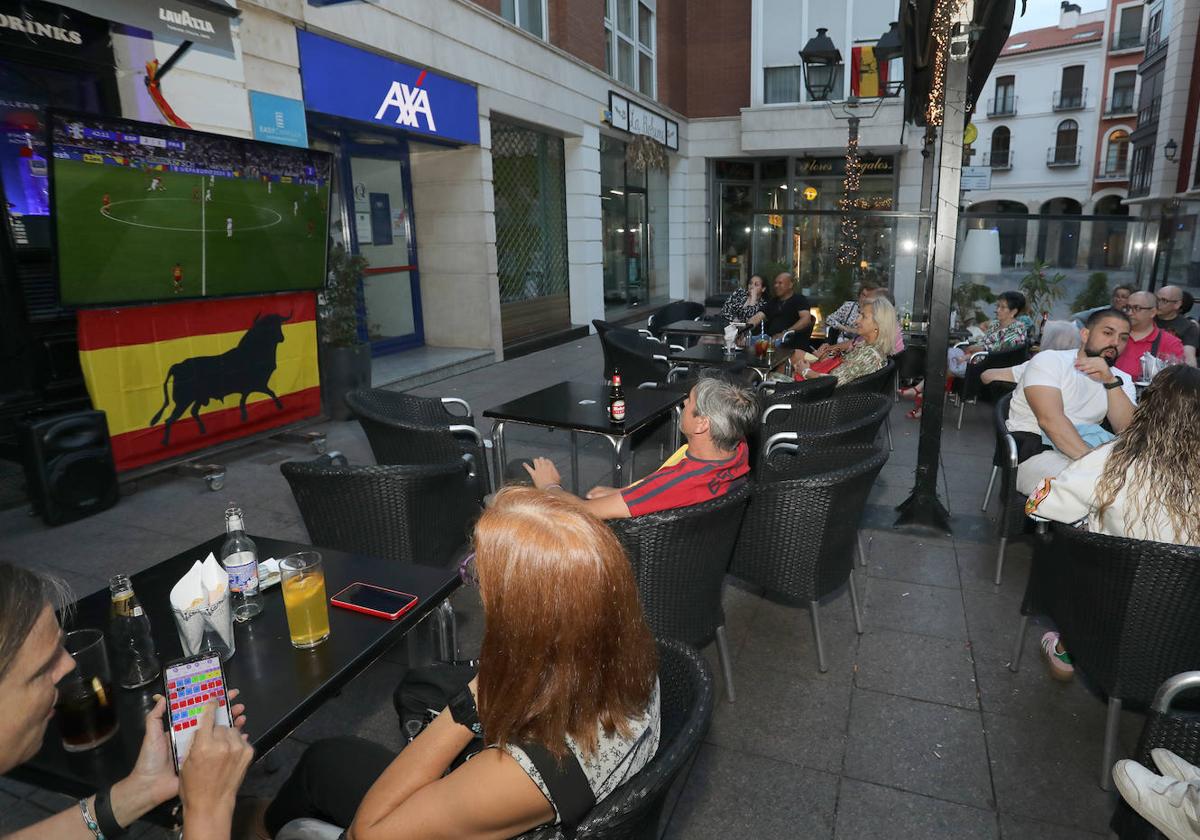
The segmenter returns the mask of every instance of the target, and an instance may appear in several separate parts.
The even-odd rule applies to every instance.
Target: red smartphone
[[[414,607],[418,602],[418,596],[370,584],[356,582],[351,584],[333,596],[330,602],[336,606],[390,620],[396,620]]]

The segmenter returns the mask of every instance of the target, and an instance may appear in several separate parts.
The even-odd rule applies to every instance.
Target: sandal
[[[900,387],[897,392],[898,398],[911,398],[915,400],[921,392],[916,385],[912,386],[908,386]]]
[[[915,407],[906,413],[906,415],[909,419],[916,420],[920,420],[922,416],[922,411],[923,401],[920,394],[918,395]]]

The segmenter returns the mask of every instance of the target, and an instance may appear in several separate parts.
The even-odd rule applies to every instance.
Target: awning
[[[150,31],[155,38],[170,42],[191,41],[195,46],[232,56],[234,52],[231,31],[231,20],[240,14],[239,10],[220,0],[54,0],[59,4],[124,25]]]

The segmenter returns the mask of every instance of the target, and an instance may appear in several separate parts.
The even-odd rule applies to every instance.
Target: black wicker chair
[[[756,467],[761,467],[767,452],[777,447],[794,450],[798,448],[809,450],[826,446],[854,443],[873,443],[891,410],[892,402],[889,397],[873,393],[855,393],[845,394],[836,389],[832,398],[803,402],[779,401],[767,406],[762,413],[759,431],[762,440],[755,462]]]
[[[857,393],[866,393],[881,394],[891,399],[894,392],[894,386],[897,367],[895,359],[889,358],[886,364],[879,370],[838,386],[834,395]],[[884,423],[887,433],[889,452],[893,447],[892,433],[890,425],[890,418],[885,417]]]
[[[1164,747],[1191,764],[1200,765],[1200,714],[1195,711],[1194,699],[1191,701],[1192,709],[1187,710],[1171,707],[1180,695],[1200,693],[1200,671],[1188,671],[1169,677],[1157,690],[1148,710],[1133,758],[1149,769],[1156,770],[1150,751]],[[1123,840],[1159,840],[1163,835],[1121,799],[1109,827]]]
[[[654,757],[645,767],[596,806],[581,822],[575,836],[579,840],[656,840],[662,811],[673,782],[695,754],[707,731],[713,714],[714,698],[713,676],[703,656],[686,644],[670,639],[658,641],[661,723],[659,748]],[[558,827],[547,827],[521,835],[516,840],[564,840],[564,835]]]
[[[664,388],[686,392],[694,384],[672,381],[673,374],[682,369],[672,367],[667,358],[664,346],[648,341],[636,331],[622,328],[611,328],[601,338],[607,363],[621,371],[624,388]]]
[[[482,435],[474,425],[469,405],[465,401],[455,398],[430,398],[380,389],[362,389],[347,393],[345,400],[364,430],[377,463],[386,465],[433,464],[466,459],[477,495],[481,500],[491,487],[486,450]],[[448,404],[459,404],[467,410],[466,416],[453,415],[444,407]]]
[[[848,582],[851,604],[857,631],[863,633],[853,571],[859,523],[872,486],[889,454],[872,443],[808,450],[801,453],[769,452],[765,464],[756,471],[750,502],[734,552],[730,574],[793,602],[807,603],[810,611],[820,672],[827,671],[819,619],[819,600]]]
[[[793,382],[779,382],[768,380],[759,385],[757,392],[763,403],[763,408],[776,401],[785,402],[789,399],[805,402],[832,397],[838,381],[832,376],[822,376]]]
[[[723,582],[750,493],[749,482],[712,501],[626,519],[613,520],[608,523],[629,554],[648,623],[657,637],[678,639],[701,649],[715,639],[730,702],[735,698],[721,599]]]
[[[664,328],[672,323],[682,320],[694,320],[704,316],[705,306],[700,303],[682,300],[669,303],[648,317],[646,331],[659,341],[665,339]]]
[[[1039,547],[1032,564],[1010,668],[1017,672],[1030,612],[1048,615],[1056,626],[1075,666],[1108,700],[1108,712],[1100,779],[1102,789],[1111,789],[1110,771],[1114,762],[1120,713],[1124,706],[1144,711],[1162,682],[1180,672],[1200,669],[1200,548],[1113,537],[1055,523],[1052,540]]]
[[[325,456],[309,462],[285,462],[279,466],[292,490],[312,544],[407,563],[445,567],[454,563],[469,539],[474,523],[482,508],[469,488],[467,470],[461,459],[437,464],[336,466]],[[452,608],[447,600],[440,607],[442,659],[455,659],[456,642]]]
[[[1008,430],[1006,424],[1013,392],[1008,392],[994,404],[993,417],[997,443],[994,464],[998,468],[1001,481],[999,498],[1001,506],[998,522],[998,544],[994,584],[1000,586],[1007,547],[1010,539],[1024,535],[1029,529],[1031,520],[1025,515],[1026,496],[1017,489],[1018,450],[1016,442]]]
[[[1013,367],[1029,360],[1029,349],[1027,345],[1012,350],[976,353],[971,357],[957,397],[959,406],[956,428],[960,430],[966,403],[975,404],[984,388],[981,377],[984,370]]]

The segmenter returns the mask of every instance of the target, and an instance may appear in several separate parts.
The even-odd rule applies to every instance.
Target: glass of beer
[[[81,752],[102,745],[117,731],[118,723],[113,686],[104,635],[100,630],[84,629],[65,634],[63,645],[75,662],[76,668],[64,677],[57,686],[56,719],[64,749],[69,752]]]
[[[314,647],[328,638],[330,634],[328,609],[321,555],[314,551],[301,551],[286,557],[280,562],[281,584],[292,645],[297,648],[305,649]]]

